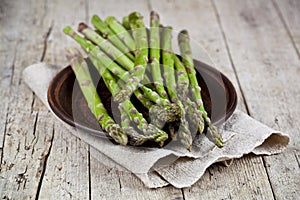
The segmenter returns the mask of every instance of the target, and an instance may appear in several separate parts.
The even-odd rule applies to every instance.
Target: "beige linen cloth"
[[[241,157],[246,154],[253,153],[259,155],[269,155],[279,153],[285,149],[289,142],[289,136],[280,132],[274,130],[250,117],[237,109],[221,128],[222,133],[225,143],[223,148],[216,148],[205,136],[200,136],[194,143],[191,153],[181,147],[170,145],[163,149],[153,148],[145,148],[115,145],[108,140],[100,139],[89,133],[78,130],[63,122],[68,129],[75,135],[83,140],[101,152],[102,157],[98,160],[105,162],[112,159],[120,169],[128,170],[136,175],[148,188],[156,188],[165,186],[170,184],[177,188],[189,187],[201,178],[207,168],[214,163]],[[23,79],[47,107],[50,111],[51,110],[47,100],[47,94],[48,86],[50,82],[59,69],[57,67],[43,63],[39,63],[27,67],[23,72]]]

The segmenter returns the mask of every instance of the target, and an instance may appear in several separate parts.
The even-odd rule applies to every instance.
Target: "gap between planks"
[[[271,0],[274,7],[286,31],[292,44],[299,59],[300,59],[300,53],[298,47],[297,49],[296,41],[295,41],[291,31],[284,17],[282,12],[279,7],[276,1],[275,0]]]
[[[240,82],[235,65],[233,61],[230,49],[228,43],[226,35],[224,31],[220,16],[216,6],[214,0],[211,0],[212,5],[214,10],[219,27],[222,35],[226,49],[228,57],[230,61],[230,63],[234,72],[235,77],[237,81],[238,86],[241,93],[242,98],[244,103],[247,114],[251,116],[248,105],[246,100],[245,95]]]

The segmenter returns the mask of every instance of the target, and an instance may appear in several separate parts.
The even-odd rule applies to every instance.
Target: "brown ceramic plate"
[[[110,138],[106,133],[102,131],[96,120],[90,111],[81,92],[70,65],[59,72],[52,80],[48,89],[48,99],[50,106],[55,114],[61,119],[72,126],[85,130],[100,137]],[[202,95],[205,107],[213,123],[217,125],[222,123],[231,116],[236,107],[237,101],[237,95],[234,87],[228,78],[216,69],[199,61],[195,60],[195,66],[197,70],[197,75],[198,81],[202,89]],[[100,77],[97,77],[97,73],[91,68],[91,73],[97,84],[98,82],[97,90],[107,110],[114,118],[118,123],[120,119],[117,106],[111,99],[111,95]],[[132,98],[133,104],[142,112],[145,117],[147,117],[147,110],[134,98]]]

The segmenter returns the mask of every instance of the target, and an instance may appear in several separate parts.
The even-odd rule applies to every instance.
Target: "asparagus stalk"
[[[204,120],[202,116],[202,112],[199,109],[195,102],[191,101],[189,97],[188,98],[189,88],[189,79],[188,75],[184,66],[178,57],[174,54],[173,53],[173,57],[177,74],[178,79],[177,84],[177,90],[179,98],[185,105],[188,115],[189,121],[194,128],[194,126],[198,127],[198,130],[201,134],[204,130],[205,126]]]
[[[132,52],[136,50],[135,42],[134,41],[130,34],[113,16],[108,16],[105,20],[106,23],[109,27],[128,47]]]
[[[122,66],[126,66],[132,62],[127,56],[112,44],[110,42],[99,35],[85,24],[86,23],[80,23],[78,27],[78,31],[82,33],[85,37],[97,45],[102,49],[109,55],[113,58],[114,58],[116,62],[120,64]]]
[[[138,112],[138,111],[134,106],[129,99],[125,100],[119,104],[119,111],[124,110],[126,113],[130,118],[136,125],[139,130],[141,130],[148,139],[154,139],[154,141],[158,143],[162,146],[164,142],[168,137],[168,134],[153,125],[148,123],[144,118],[142,114]],[[116,81],[112,75],[106,68],[101,61],[92,55],[90,55],[90,59],[101,75],[106,85],[114,97],[120,90],[120,89]]]
[[[174,64],[172,48],[172,27],[168,26],[163,28],[162,49],[163,62],[164,76],[165,81],[167,88],[167,90],[172,102],[177,102],[178,100],[176,88],[176,82],[174,74]]]
[[[183,114],[181,118],[181,125],[178,131],[178,135],[182,144],[189,150],[191,150],[192,146],[192,135],[189,129],[188,121],[186,119],[184,106],[183,106],[181,101],[179,100],[177,95],[176,88],[177,87],[175,78],[174,69],[174,64],[172,46],[172,27],[165,27],[163,31],[162,52],[164,71],[164,76],[166,83],[168,93],[170,98],[171,98],[172,102],[178,103],[182,110]]]
[[[211,122],[210,118],[209,118],[205,109],[204,106],[201,95],[201,89],[199,85],[197,80],[196,73],[193,60],[192,53],[190,45],[190,40],[189,35],[187,30],[182,30],[178,36],[178,40],[181,54],[182,55],[182,59],[189,77],[190,82],[190,86],[192,93],[192,95],[202,113],[203,118],[207,126],[208,126],[206,136],[219,147],[223,147],[222,137],[218,130],[218,128],[214,126]]]
[[[156,12],[152,11],[150,15],[150,39],[149,43],[150,47],[150,58],[151,66],[152,76],[156,90],[159,95],[164,98],[168,98],[167,93],[164,88],[163,81],[160,68],[160,42],[159,23],[159,16]]]
[[[130,53],[130,49],[126,46],[114,32],[96,15],[93,15],[91,21],[94,27],[101,33],[103,37],[108,39],[109,40],[122,52],[126,54],[126,56],[132,60],[134,60],[134,56]]]
[[[93,85],[91,77],[89,73],[87,64],[80,53],[76,48],[68,48],[66,54],[67,58],[70,63],[78,81],[83,94],[86,100],[91,111],[97,119],[102,129],[106,131],[116,142],[122,145],[127,145],[128,139],[126,133],[120,128],[108,114],[97,93],[95,86]]]
[[[148,44],[147,33],[143,22],[143,18],[139,13],[135,12],[134,12],[129,15],[129,20],[136,46],[135,55],[135,61],[134,66],[135,64],[134,70],[132,76],[127,82],[127,83],[123,89],[115,96],[115,101],[120,102],[122,102],[127,96],[128,98],[128,94],[132,94],[138,87],[140,83],[144,78],[146,68],[148,60]]]

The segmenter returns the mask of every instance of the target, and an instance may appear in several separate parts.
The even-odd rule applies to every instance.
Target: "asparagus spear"
[[[131,51],[135,51],[136,49],[135,43],[133,39],[129,33],[113,16],[108,16],[105,20],[106,23],[113,32],[128,46]]]
[[[76,48],[68,48],[66,54],[67,58],[70,63],[78,81],[81,89],[91,111],[97,119],[102,129],[106,131],[116,142],[122,145],[126,145],[128,140],[126,133],[120,128],[108,114],[97,93],[95,86],[93,85],[91,77],[89,73],[87,64],[80,53]]]
[[[149,43],[150,47],[150,58],[151,66],[152,76],[156,90],[159,95],[164,98],[168,98],[167,93],[164,88],[163,81],[160,68],[160,42],[159,23],[159,16],[156,12],[152,11],[150,15],[150,39]]]
[[[86,23],[80,23],[78,27],[78,31],[82,33],[85,37],[97,45],[102,49],[109,55],[113,58],[114,58],[116,62],[117,62],[122,66],[126,66],[131,63],[131,60],[122,52],[113,45],[110,42],[99,35],[85,24]]]
[[[137,126],[137,128],[143,132],[145,136],[146,136],[150,139],[154,139],[154,141],[158,143],[162,146],[164,142],[168,137],[168,134],[151,124],[148,124],[141,113],[139,113],[137,109],[134,106],[129,99],[125,100],[119,104],[119,111],[124,110],[130,118]],[[106,85],[114,97],[119,91],[121,90],[120,89],[117,83],[112,75],[106,68],[101,61],[92,55],[90,55],[90,59],[101,75]]]
[[[223,147],[222,137],[218,130],[218,128],[214,126],[211,122],[210,118],[209,118],[205,109],[204,106],[201,95],[201,89],[198,83],[195,70],[194,65],[191,48],[190,45],[190,40],[189,35],[187,30],[183,30],[179,33],[178,38],[178,40],[183,61],[184,64],[189,77],[190,82],[190,86],[192,93],[192,95],[197,104],[198,105],[207,126],[208,126],[206,136],[219,147]]]
[[[173,53],[173,57],[177,73],[178,81],[177,86],[177,90],[179,98],[185,105],[188,115],[189,121],[194,128],[194,126],[198,127],[198,130],[201,134],[204,130],[205,126],[204,120],[202,116],[202,112],[199,109],[195,102],[191,101],[189,97],[188,98],[189,88],[189,80],[188,75],[184,66],[181,62],[179,58],[174,54]]]
[[[130,53],[130,49],[123,43],[117,35],[117,34],[112,31],[97,15],[93,15],[91,21],[94,27],[100,32],[101,32],[103,37],[108,39],[109,40],[122,52],[126,54],[126,56],[132,60],[134,60],[134,56]]]
[[[168,93],[170,98],[171,98],[172,102],[179,103],[177,104],[181,107],[183,114],[181,120],[181,125],[178,131],[178,135],[182,144],[189,150],[191,150],[192,146],[192,135],[189,129],[188,121],[186,119],[184,107],[181,102],[178,98],[176,90],[177,85],[176,84],[175,76],[174,71],[174,64],[172,46],[172,27],[165,27],[163,31],[162,46],[162,52],[164,71],[164,76],[166,83]]]
[[[127,83],[123,89],[115,96],[115,101],[120,102],[122,102],[128,95],[129,94],[133,93],[138,87],[140,83],[144,78],[144,76],[148,60],[148,43],[147,34],[143,21],[143,17],[139,14],[140,13],[134,12],[129,15],[129,19],[130,25],[132,29],[132,33],[135,40],[136,47],[135,54],[135,61],[134,66],[135,64],[134,70],[132,76],[127,82]]]

